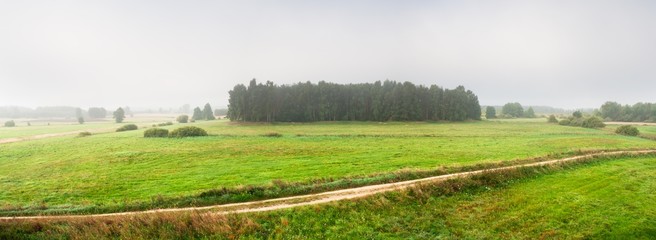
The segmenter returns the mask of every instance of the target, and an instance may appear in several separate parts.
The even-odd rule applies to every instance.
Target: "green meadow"
[[[348,201],[267,213],[251,214],[241,218],[250,218],[256,227],[248,228],[245,238],[255,237],[260,238],[268,237],[338,239],[362,238],[383,239],[387,238],[404,239],[600,239],[652,239],[656,234],[656,170],[656,158],[651,156],[600,161],[517,179],[511,179],[492,186],[476,186],[451,194],[443,194],[443,186],[426,185],[412,191],[387,193],[354,201]]]
[[[0,237],[40,239],[116,239],[120,238],[143,239],[388,239],[651,239],[656,233],[656,161],[654,155],[626,157],[604,158],[560,165],[514,169],[423,185],[402,191],[395,191],[352,200],[268,212],[224,215],[189,213],[164,213],[152,215],[124,216],[108,219],[87,218],[64,220],[0,221]]]
[[[252,123],[235,123],[224,120],[172,125],[163,128],[172,129],[185,125],[194,125],[206,129],[211,136],[192,138],[142,138],[144,128],[135,131],[98,133],[87,137],[66,136],[4,144],[0,145],[0,212],[26,208],[50,209],[71,209],[93,206],[109,206],[133,202],[150,202],[155,198],[169,198],[194,196],[212,189],[231,188],[247,185],[262,186],[271,185],[271,181],[300,182],[316,179],[336,179],[395,172],[402,170],[425,170],[448,167],[461,167],[539,157],[568,155],[583,151],[656,148],[656,142],[644,138],[620,136],[609,131],[554,125],[542,120],[487,121],[456,123],[396,122],[385,123],[369,122],[338,122],[258,124]],[[267,137],[271,133],[279,133],[282,137]]]

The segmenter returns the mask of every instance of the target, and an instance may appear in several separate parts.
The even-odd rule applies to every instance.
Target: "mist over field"
[[[656,53],[656,3],[648,1],[319,1],[91,1],[3,1],[0,7],[0,106],[47,106],[104,107],[111,109],[121,106],[140,108],[178,108],[186,103],[198,107],[208,102],[218,108],[228,106],[228,91],[237,84],[244,84],[253,78],[283,84],[302,82],[369,83],[379,80],[409,81],[425,85],[437,84],[451,89],[462,85],[476,93],[482,105],[502,105],[508,102],[564,108],[597,108],[607,100],[623,103],[654,102],[653,91],[656,87],[656,69],[653,64]]]

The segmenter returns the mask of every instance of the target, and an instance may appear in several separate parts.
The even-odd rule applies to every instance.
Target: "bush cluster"
[[[163,138],[168,137],[169,131],[166,129],[156,128],[152,128],[145,131],[144,132],[144,137],[149,138]]]
[[[638,136],[639,134],[639,130],[634,126],[628,125],[624,125],[619,127],[615,130],[615,133],[628,136]]]
[[[138,126],[134,124],[129,124],[125,125],[117,129],[116,132],[128,131],[133,130],[137,130],[138,128]]]
[[[169,133],[169,137],[174,137],[178,138],[185,137],[208,136],[207,132],[203,129],[198,127],[192,126],[188,126],[184,127],[178,128]]]
[[[4,124],[5,127],[15,127],[15,122],[12,120],[8,121],[7,120]]]
[[[154,124],[151,126],[155,127],[159,126],[160,127],[165,126],[169,126],[174,124],[171,122],[166,122],[164,123]]]
[[[570,118],[564,119],[559,122],[560,125],[569,126],[574,126],[588,128],[602,128],[606,126],[600,118],[595,116],[589,117],[577,117],[571,116]]]

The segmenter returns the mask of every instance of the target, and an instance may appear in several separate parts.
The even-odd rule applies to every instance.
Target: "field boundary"
[[[319,193],[263,200],[239,203],[223,204],[199,207],[172,208],[112,213],[79,215],[53,215],[31,216],[22,216],[0,217],[0,220],[72,219],[75,218],[97,218],[119,216],[127,216],[145,214],[185,212],[195,212],[206,211],[213,214],[231,214],[255,212],[263,212],[325,203],[364,197],[380,193],[405,189],[416,185],[466,177],[480,174],[491,171],[500,171],[526,167],[531,167],[551,165],[560,163],[571,162],[599,157],[619,156],[629,154],[636,155],[655,154],[656,150],[651,149],[649,150],[629,150],[592,153],[576,156],[552,160],[479,170],[448,174],[412,180],[390,183],[365,186]]]

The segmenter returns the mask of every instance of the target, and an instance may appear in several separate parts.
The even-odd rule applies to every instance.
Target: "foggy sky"
[[[65,105],[87,107],[92,106],[177,107],[188,102],[193,106],[209,102],[215,106],[227,106],[228,90],[238,83],[246,84],[253,78],[287,84],[303,81],[349,83],[372,82],[378,80],[410,81],[419,84],[436,84],[450,88],[463,85],[477,94],[482,105],[498,105],[516,101],[526,105],[547,105],[566,108],[598,107],[608,99],[627,104],[656,101],[656,1],[525,1],[23,1],[0,1],[0,105],[42,106]]]

